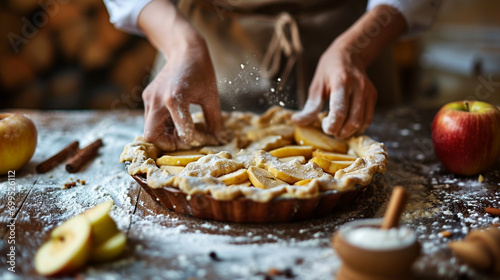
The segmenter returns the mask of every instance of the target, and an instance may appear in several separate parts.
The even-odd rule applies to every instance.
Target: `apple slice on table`
[[[89,220],[83,216],[77,216],[68,220],[52,231],[50,240],[40,247],[35,256],[35,267],[38,273],[45,276],[61,275],[73,273],[84,267],[90,255],[92,246],[92,228]]]
[[[94,262],[100,262],[109,261],[115,259],[124,253],[126,247],[127,239],[125,233],[119,232],[113,236],[105,241],[101,244],[94,248],[90,256],[90,260]]]
[[[91,222],[93,243],[90,259],[94,262],[108,261],[116,258],[124,252],[126,248],[126,236],[124,233],[120,232],[115,222],[109,215],[111,209],[114,204],[113,200],[110,200],[97,205],[83,213],[81,215],[86,217]]]
[[[98,246],[119,232],[116,223],[109,215],[110,210],[114,204],[113,200],[110,200],[97,205],[81,214],[87,218],[90,222],[92,227],[92,234],[93,242],[94,246]]]
[[[70,274],[75,272],[84,267],[90,257],[92,261],[105,261],[114,259],[123,253],[126,247],[126,235],[118,230],[116,222],[108,215],[114,203],[111,199],[94,207],[66,221],[52,231],[50,240],[40,247],[35,256],[35,269],[42,275],[48,276],[57,275]]]

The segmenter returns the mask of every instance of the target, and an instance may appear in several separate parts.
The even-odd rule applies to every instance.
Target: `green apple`
[[[112,260],[121,255],[126,250],[126,235],[119,231],[115,222],[109,215],[111,209],[114,204],[113,200],[110,200],[93,207],[80,215],[87,217],[86,218],[91,222],[93,243],[90,258],[90,260],[94,262],[100,262]]]
[[[88,260],[91,252],[92,244],[92,228],[89,220],[84,217],[79,215],[66,221],[52,231],[49,241],[42,245],[37,252],[35,256],[35,267],[38,273],[45,276],[49,276],[69,274],[73,273],[84,267]]]
[[[124,253],[126,248],[127,240],[125,233],[119,232],[101,244],[96,247],[94,247],[90,256],[90,260],[94,262],[100,262],[109,261],[115,259]]]
[[[119,232],[116,223],[109,215],[110,210],[114,204],[113,200],[110,200],[97,205],[81,214],[89,220],[91,224],[92,228],[92,237],[94,246],[98,246]]]
[[[52,231],[50,235],[50,240],[41,246],[37,252],[35,258],[35,267],[39,274],[46,276],[64,275],[73,273],[84,267],[89,259],[95,262],[107,261],[112,260],[123,254],[126,248],[126,235],[118,230],[116,222],[108,215],[114,203],[111,199],[94,207],[66,221]]]
[[[35,125],[31,119],[27,115],[20,113],[0,113],[0,175],[7,174],[8,171],[13,170],[18,170],[28,163],[35,151],[37,142],[37,130]]]

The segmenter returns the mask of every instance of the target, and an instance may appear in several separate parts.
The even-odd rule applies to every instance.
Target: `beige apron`
[[[178,6],[181,11],[205,38],[215,69],[222,109],[228,111],[237,110],[261,112],[273,105],[279,105],[293,109],[301,108],[307,97],[307,89],[314,74],[319,58],[336,37],[348,28],[366,11],[366,0],[211,0],[181,0]],[[389,51],[385,51],[373,64],[368,72],[379,93],[379,104],[386,104],[387,100],[394,105],[397,90],[393,64]]]

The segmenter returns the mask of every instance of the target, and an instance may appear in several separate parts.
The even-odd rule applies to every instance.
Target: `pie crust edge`
[[[387,165],[388,155],[383,143],[379,143],[367,136],[363,135],[345,140],[349,148],[349,153],[355,153],[358,157],[354,163],[347,167],[336,172],[334,176],[326,173],[322,176],[311,180],[306,185],[285,185],[273,188],[265,189],[254,187],[249,187],[245,184],[227,186],[215,177],[209,176],[200,177],[175,175],[169,174],[158,167],[156,161],[161,152],[156,146],[148,142],[141,136],[135,138],[133,142],[126,145],[120,157],[120,162],[129,162],[127,169],[128,174],[145,176],[149,187],[153,189],[158,189],[166,186],[177,188],[189,196],[200,194],[210,195],[217,200],[227,201],[239,197],[245,197],[256,202],[266,203],[277,197],[306,199],[316,197],[324,192],[333,190],[344,191],[354,189],[356,185],[365,186],[371,182],[375,173],[385,173]],[[274,109],[274,114],[255,115],[250,113],[233,112],[225,116],[225,127],[234,129],[243,125],[251,125],[262,128],[278,123],[289,124],[289,115],[291,111]]]

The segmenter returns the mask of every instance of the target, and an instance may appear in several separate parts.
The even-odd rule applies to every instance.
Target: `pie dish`
[[[164,152],[154,145],[145,141],[143,137],[138,137],[124,148],[120,160],[127,163],[127,171],[143,188],[151,197],[169,209],[199,217],[224,221],[247,222],[279,222],[305,219],[330,214],[337,207],[349,203],[356,194],[370,183],[376,173],[385,174],[388,156],[383,144],[375,141],[367,136],[352,137],[344,141],[337,140],[320,132],[320,116],[317,122],[309,127],[294,127],[290,120],[292,112],[278,107],[274,107],[261,115],[240,112],[224,113],[224,126],[230,140],[227,144],[219,146],[203,146],[184,151]],[[201,114],[194,114],[193,118],[198,127],[202,127],[204,122]]]

